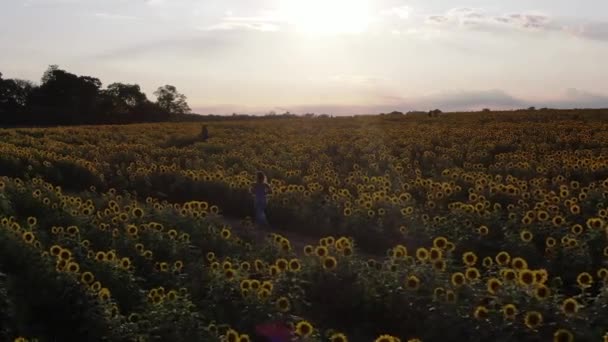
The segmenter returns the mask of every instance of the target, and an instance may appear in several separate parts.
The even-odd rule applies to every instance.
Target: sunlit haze
[[[37,82],[50,63],[74,73],[99,77],[105,85],[116,81],[139,84],[150,98],[158,85],[171,84],[188,96],[188,101],[194,112],[205,114],[255,113],[278,112],[349,114],[375,113],[396,110],[470,110],[484,108],[560,107],[608,107],[608,2],[604,0],[473,0],[465,1],[429,0],[148,0],[0,0],[0,71],[7,77],[29,79]]]

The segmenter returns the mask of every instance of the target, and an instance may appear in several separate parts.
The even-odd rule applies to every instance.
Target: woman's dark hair
[[[257,181],[261,183],[266,181],[266,177],[264,173],[261,171],[257,171],[256,173],[256,177]]]

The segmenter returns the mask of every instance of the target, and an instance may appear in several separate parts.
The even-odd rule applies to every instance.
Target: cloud
[[[147,4],[152,5],[161,5],[167,2],[165,1],[167,0],[144,0]]]
[[[135,20],[139,19],[138,17],[126,15],[116,14],[111,13],[99,12],[100,13],[95,13],[94,16],[99,18],[111,20]]]
[[[264,11],[255,16],[235,16],[229,11],[225,17],[223,17],[220,23],[209,26],[199,28],[200,30],[207,31],[216,31],[239,30],[248,30],[266,32],[272,32],[279,31],[281,28],[279,24],[283,22],[281,19],[277,17],[275,13],[268,11]]]
[[[601,41],[608,41],[608,21],[593,21],[577,19],[565,17],[552,17],[542,13],[529,12],[498,14],[490,14],[485,12],[481,9],[473,8],[454,8],[442,14],[428,15],[425,20],[426,25],[438,28],[456,28],[482,31],[495,32],[499,31],[512,30],[544,32],[557,32],[566,33],[579,38]]]
[[[427,16],[426,21],[427,24],[456,26],[465,28],[482,30],[501,29],[525,29],[529,30],[534,29],[539,30],[552,28],[551,22],[551,18],[543,14],[533,13],[518,13],[495,15],[486,14],[482,9],[468,8],[455,8],[448,11],[444,14]]]
[[[164,39],[152,40],[113,49],[87,56],[89,58],[96,60],[120,60],[131,59],[149,55],[156,55],[165,54],[170,52],[174,57],[177,54],[181,54],[198,57],[204,56],[217,55],[220,51],[233,45],[235,41],[233,37],[218,37],[214,35],[200,33],[200,36],[184,37],[172,37]]]
[[[399,7],[395,7],[391,8],[381,11],[381,14],[385,16],[394,16],[400,19],[408,19],[410,16],[412,11],[411,7],[407,6],[401,6]]]
[[[575,36],[588,39],[602,41],[608,41],[608,22],[587,22],[589,23],[584,23],[572,25],[566,25],[563,29],[567,32]]]
[[[554,105],[560,108],[608,108],[608,95],[604,95],[586,91],[573,88],[568,88],[564,93],[561,98],[554,102]]]
[[[279,30],[279,26],[273,24],[267,23],[258,23],[236,22],[224,22],[218,24],[203,28],[203,30],[210,31],[215,31],[238,30],[249,30],[265,32],[274,32]]]

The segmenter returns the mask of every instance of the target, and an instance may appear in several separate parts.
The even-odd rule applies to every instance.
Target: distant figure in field
[[[201,137],[203,141],[207,141],[209,137],[209,135],[207,125],[202,125],[201,133]]]
[[[256,174],[256,183],[251,187],[251,192],[254,196],[254,202],[256,215],[255,219],[257,225],[262,226],[268,226],[268,222],[266,216],[265,210],[267,206],[267,195],[272,194],[272,190],[267,181],[266,175],[263,172],[259,171]]]

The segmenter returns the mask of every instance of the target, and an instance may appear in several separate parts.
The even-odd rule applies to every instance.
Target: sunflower
[[[239,336],[238,341],[239,342],[250,342],[251,340],[249,336],[250,335],[244,334],[243,334]]]
[[[584,229],[582,225],[580,224],[576,224],[571,227],[571,232],[575,235],[581,235],[584,231]]]
[[[210,262],[214,261],[215,259],[215,253],[213,252],[210,252],[206,253],[206,259]]]
[[[263,301],[267,299],[271,294],[271,291],[265,288],[263,288],[259,290],[257,294],[259,300]]]
[[[120,265],[123,269],[127,269],[131,266],[131,262],[129,258],[127,257],[123,257],[120,261]]]
[[[417,276],[413,275],[410,275],[406,280],[406,288],[410,290],[418,290],[420,286],[421,281],[420,280]]]
[[[317,246],[315,249],[315,255],[319,257],[326,257],[329,253],[327,247],[323,246]]]
[[[487,236],[489,233],[489,228],[486,226],[482,226],[478,228],[478,234],[482,236]]]
[[[98,298],[102,301],[108,301],[110,297],[110,293],[109,289],[105,288],[103,288],[99,290],[98,294]]]
[[[565,223],[565,219],[561,216],[557,215],[552,219],[552,223],[554,227],[560,227]]]
[[[577,281],[578,285],[582,288],[588,288],[592,286],[593,282],[593,278],[590,274],[586,272],[581,272],[577,277]]]
[[[71,273],[77,273],[80,271],[80,267],[78,263],[74,262],[69,262],[67,266],[67,271]]]
[[[27,220],[27,224],[31,227],[35,225],[36,225],[37,221],[38,220],[34,217],[28,217]]]
[[[61,247],[57,245],[52,245],[50,249],[50,254],[53,256],[59,256],[60,252],[61,254],[62,249]],[[69,255],[68,258],[69,260]]]
[[[489,278],[487,282],[487,290],[490,294],[495,295],[496,295],[499,290],[500,290],[502,286],[502,282],[499,279],[495,278]]]
[[[282,272],[287,270],[289,266],[289,263],[286,259],[282,258],[281,258],[276,260],[275,264],[279,269]]]
[[[446,270],[446,265],[447,267],[446,261],[442,259],[441,259],[434,261],[432,264],[433,268],[437,271],[442,272]]]
[[[222,267],[224,270],[231,269],[232,267],[232,263],[230,261],[226,260],[222,262]]]
[[[509,253],[505,251],[501,251],[496,255],[495,260],[499,266],[504,266],[510,263],[511,259],[511,257]]]
[[[390,335],[385,334],[380,336],[373,341],[375,342],[396,342],[395,337],[394,337]]]
[[[251,280],[247,279],[245,279],[240,282],[240,286],[241,290],[250,290],[248,289],[252,288]]]
[[[446,291],[443,287],[438,287],[434,289],[433,294],[433,298],[435,301],[439,301],[445,297]]]
[[[536,311],[531,311],[526,313],[524,320],[524,324],[530,329],[535,329],[542,325],[543,321],[543,317],[541,313]]]
[[[22,237],[24,241],[28,244],[32,244],[35,239],[35,237],[33,233],[28,231],[28,232],[23,233]]]
[[[275,265],[271,265],[268,270],[270,275],[274,277],[281,273],[281,269],[277,266]]]
[[[90,284],[89,288],[94,292],[98,292],[102,289],[101,284],[99,281],[96,281],[91,284]]]
[[[568,316],[572,316],[579,312],[580,306],[580,305],[575,298],[567,298],[562,302],[561,309],[562,313]]]
[[[597,270],[596,274],[599,280],[604,281],[608,280],[608,269],[604,268],[601,268]]]
[[[429,253],[427,249],[422,247],[421,247],[416,250],[416,258],[420,261],[426,261],[429,257]]]
[[[328,257],[323,258],[322,264],[324,269],[329,270],[334,270],[337,266],[337,261],[334,257],[330,256]]]
[[[555,238],[551,237],[547,237],[545,241],[545,243],[548,248],[552,248],[556,246],[557,244],[557,240]]]
[[[535,283],[536,280],[534,274],[535,273],[530,270],[526,269],[522,270],[518,273],[518,281],[520,285],[525,286],[529,286]]]
[[[520,239],[524,242],[528,243],[532,241],[533,237],[533,234],[528,230],[522,230],[520,233]]]
[[[466,278],[464,274],[460,272],[456,272],[451,275],[451,282],[453,286],[459,287],[465,284]]]
[[[472,252],[468,251],[470,252],[465,252],[462,256],[463,263],[467,266],[472,267],[470,266],[474,266],[477,261],[477,255],[473,252]]]
[[[273,283],[270,281],[263,281],[261,285],[262,288],[267,290],[271,292],[273,289]]]
[[[344,334],[340,333],[334,333],[329,337],[330,342],[348,342],[348,340],[346,336]]]
[[[225,341],[228,342],[238,342],[239,338],[239,336],[238,332],[233,329],[228,329],[228,330],[225,335]]]
[[[512,269],[508,268],[506,269],[502,269],[500,272],[501,275],[505,281],[513,281],[517,280],[518,276],[516,271]]]
[[[142,218],[144,216],[144,212],[141,208],[135,207],[132,211],[132,215],[136,218]]]
[[[224,239],[226,240],[230,238],[231,234],[230,230],[226,228],[223,228],[220,232],[220,236]]]
[[[430,250],[429,254],[429,258],[431,261],[435,261],[440,260],[443,258],[443,251],[440,249],[436,247],[432,247]]]
[[[289,270],[293,272],[299,272],[301,269],[301,264],[299,260],[299,259],[294,258],[289,261]]]
[[[474,317],[479,320],[487,319],[489,315],[489,310],[484,306],[477,306],[474,311]]]
[[[492,258],[488,256],[487,256],[482,259],[482,265],[486,268],[491,268],[493,266],[493,262],[494,262]]]
[[[551,292],[550,288],[545,285],[542,284],[538,284],[534,289],[534,297],[539,300],[544,300],[548,298],[551,294]]]
[[[82,273],[81,277],[80,278],[81,282],[87,285],[89,285],[94,282],[94,275],[90,272],[87,271],[87,272]]]
[[[547,282],[548,278],[548,274],[547,270],[543,269],[541,269],[533,271],[535,279],[535,282],[539,284],[543,284]]]
[[[447,238],[446,238],[442,236],[438,236],[440,237],[436,237],[433,241],[433,246],[440,249],[445,249],[447,246],[447,242],[448,242]]]
[[[527,269],[528,267],[528,265],[525,259],[518,257],[516,257],[512,259],[511,264],[514,269],[519,270]]]
[[[113,251],[108,251],[105,255],[106,260],[109,261],[114,261],[116,258],[116,253]]]
[[[134,236],[138,234],[138,230],[137,226],[133,225],[128,225],[127,228],[127,233],[132,236]]]
[[[543,222],[548,220],[549,218],[549,214],[548,212],[543,210],[539,210],[536,214],[536,216],[539,220]]]
[[[301,321],[296,324],[295,331],[297,335],[303,338],[305,338],[311,336],[313,332],[313,327],[309,322],[305,321]]]
[[[507,304],[503,306],[501,310],[503,314],[503,318],[506,320],[514,320],[518,312],[518,311],[515,305],[513,304]]]
[[[470,267],[466,269],[465,274],[466,279],[470,282],[476,282],[480,279],[481,275],[478,269],[474,267]]]
[[[281,297],[276,300],[276,307],[279,311],[284,313],[289,311],[291,307],[289,299],[285,297]]]
[[[313,254],[314,252],[314,247],[311,245],[306,245],[304,248],[304,254],[307,256],[309,256]]]
[[[457,297],[456,293],[452,290],[446,290],[445,295],[445,299],[447,303],[455,303],[457,299]]]
[[[553,341],[556,342],[572,342],[574,341],[574,337],[572,333],[568,330],[564,329],[559,329],[554,333],[553,337]]]

